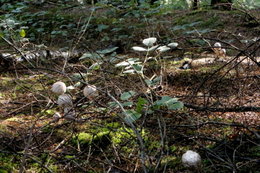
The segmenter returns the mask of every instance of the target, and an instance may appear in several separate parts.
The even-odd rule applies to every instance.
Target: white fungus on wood
[[[65,93],[66,91],[66,86],[64,82],[59,81],[53,84],[51,89],[52,91],[53,92],[59,95],[61,95]]]
[[[189,168],[191,167],[198,168],[201,162],[201,158],[199,154],[198,153],[191,150],[189,150],[185,152],[182,156],[182,163],[185,167],[189,167]]]

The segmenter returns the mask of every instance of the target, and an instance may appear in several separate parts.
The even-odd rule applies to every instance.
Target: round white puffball
[[[84,96],[88,98],[89,99],[93,99],[98,96],[98,89],[97,91],[96,86],[92,85],[87,85],[83,90],[83,92]]]
[[[53,92],[59,95],[64,94],[66,91],[66,86],[64,82],[59,81],[53,84],[51,89],[52,91]]]
[[[197,167],[199,166],[201,162],[201,158],[199,154],[198,153],[191,150],[189,150],[185,152],[182,156],[182,164],[186,167]]]
[[[71,96],[70,96],[67,94],[63,94],[59,96],[58,99],[57,104],[61,107],[72,107],[73,105],[72,99]]]

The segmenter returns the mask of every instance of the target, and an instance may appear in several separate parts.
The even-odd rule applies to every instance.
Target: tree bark
[[[211,0],[211,7],[218,9],[229,10],[231,10],[232,4],[232,0]]]
[[[200,0],[193,0],[193,10],[197,10],[198,9],[199,1]]]

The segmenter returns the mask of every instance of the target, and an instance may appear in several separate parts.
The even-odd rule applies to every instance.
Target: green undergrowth
[[[131,129],[126,127],[122,127],[119,123],[115,122],[111,123],[108,123],[99,127],[88,126],[88,128],[84,130],[85,129],[81,129],[81,132],[78,133],[73,136],[71,141],[73,145],[77,145],[79,144],[82,146],[94,145],[102,147],[107,147],[112,145],[116,147],[120,147],[121,145],[125,146],[122,148],[127,154],[133,148],[137,147],[136,135],[134,131]],[[146,142],[148,140],[148,136],[147,132],[143,129],[140,133]]]
[[[65,4],[58,6],[48,5],[50,6],[49,10],[43,11],[40,6],[36,6],[32,4],[28,4],[25,8],[20,8],[21,12],[19,14],[15,12],[11,11],[12,21],[19,23],[15,26],[17,32],[11,34],[16,35],[20,31],[19,27],[24,28],[26,35],[32,42],[39,44],[45,43],[47,46],[51,40],[51,47],[56,47],[56,43],[65,47],[68,46],[72,46],[73,41],[76,41],[76,37],[85,32],[84,44],[88,44],[88,48],[99,49],[110,45],[108,44],[122,44],[126,49],[129,49],[131,45],[141,39],[147,37],[146,32],[159,32],[161,36],[162,41],[167,41],[168,37],[172,35],[175,37],[182,35],[197,35],[197,32],[204,34],[223,29],[229,20],[226,16],[230,16],[235,19],[235,17],[242,14],[238,12],[219,11],[210,9],[205,9],[194,11],[186,11],[183,15],[179,15],[177,11],[165,8],[142,8],[144,7],[120,9],[103,6],[96,6],[92,16],[92,6],[87,6],[83,7],[79,5]],[[8,36],[8,31],[4,31],[4,35]],[[14,7],[14,10],[20,6]],[[2,18],[5,19],[4,15]],[[69,13],[65,11],[70,11]],[[166,20],[165,18],[170,18]]]
[[[14,155],[11,155],[0,153],[0,173],[7,173],[15,171],[18,166],[18,165],[15,161],[17,158],[14,157]]]

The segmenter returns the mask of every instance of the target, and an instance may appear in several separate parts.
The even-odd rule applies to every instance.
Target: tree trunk
[[[231,10],[232,4],[232,0],[211,0],[211,4],[212,8],[220,9],[227,10]]]
[[[150,5],[154,5],[154,3],[158,0],[150,0]]]
[[[193,0],[193,10],[197,10],[198,9],[199,1],[200,0]]]

